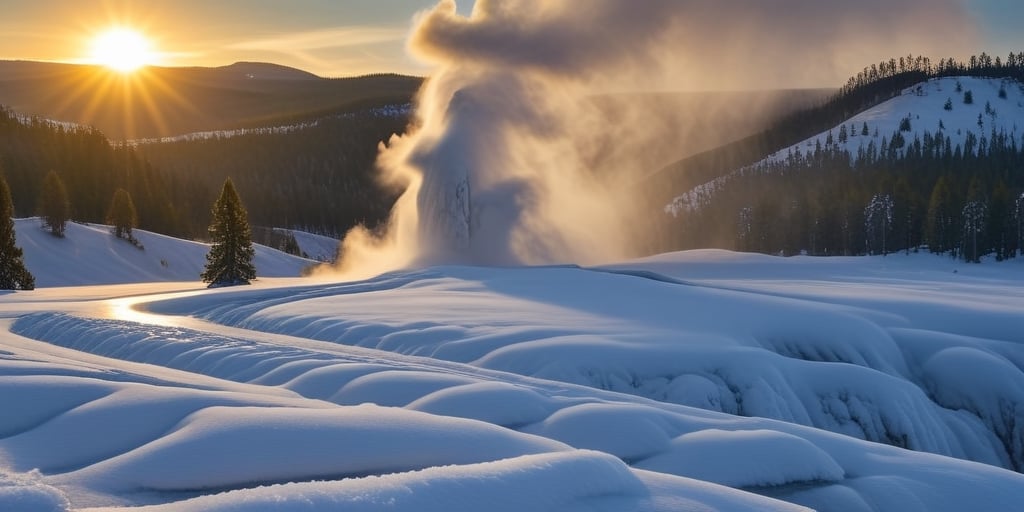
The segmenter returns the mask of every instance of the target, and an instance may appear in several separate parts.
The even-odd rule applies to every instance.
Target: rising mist
[[[813,0],[709,2],[661,0],[634,2],[594,0],[588,2],[515,0],[478,0],[470,17],[459,16],[451,0],[417,16],[409,41],[410,52],[436,66],[417,98],[415,118],[407,134],[393,137],[382,149],[378,162],[384,182],[405,187],[382,234],[356,228],[344,239],[339,270],[356,277],[407,266],[452,263],[499,265],[600,262],[636,256],[646,245],[646,218],[658,211],[636,193],[641,178],[685,154],[687,142],[664,128],[685,126],[687,121],[671,111],[615,109],[613,118],[596,98],[625,91],[720,89],[761,89],[796,83],[804,85],[839,84],[848,74],[875,59],[910,50],[941,54],[966,43],[947,37],[964,12],[961,4],[950,0],[886,2],[879,0],[823,6]],[[901,18],[927,23],[928,30],[906,30]]]

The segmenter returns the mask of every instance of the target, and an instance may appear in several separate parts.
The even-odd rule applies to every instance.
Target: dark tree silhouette
[[[70,219],[70,204],[67,191],[63,182],[57,173],[51,170],[44,179],[38,203],[39,214],[43,221],[43,226],[51,231],[54,236],[63,237],[67,221]]]
[[[135,241],[131,231],[137,225],[138,221],[136,209],[130,195],[126,190],[119,188],[115,192],[112,198],[111,203],[106,216],[106,222],[114,227],[115,236],[131,241]]]
[[[253,262],[255,252],[252,244],[250,227],[247,220],[247,214],[236,192],[232,182],[229,177],[224,184],[220,196],[215,203],[212,212],[213,218],[209,231],[213,244],[207,256],[207,263],[201,277],[204,282],[210,283],[210,287],[247,284],[257,276]]]
[[[4,177],[0,174],[0,289],[20,290],[29,290],[34,289],[35,282],[34,277],[26,268],[23,261],[23,250],[16,245],[16,238],[13,219],[13,203],[8,185]]]

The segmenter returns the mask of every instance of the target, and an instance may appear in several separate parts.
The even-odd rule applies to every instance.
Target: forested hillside
[[[116,188],[125,188],[138,210],[139,228],[183,238],[204,239],[210,220],[210,208],[225,177],[233,177],[255,225],[296,228],[338,237],[358,222],[373,225],[387,216],[395,195],[377,185],[374,164],[379,143],[406,129],[409,105],[391,105],[335,114],[284,130],[255,130],[238,135],[216,134],[205,137],[184,137],[172,142],[141,144],[112,142],[96,128],[21,116],[6,108],[0,108],[0,168],[10,185],[17,218],[38,215],[43,177],[53,169],[67,189],[72,221],[102,223]]]
[[[964,63],[943,59],[935,67],[925,58],[895,59],[870,68],[851,80],[827,106],[800,114],[741,145],[733,155],[713,151],[680,166],[698,165],[705,180],[668,202],[666,236],[674,248],[717,247],[778,254],[851,255],[927,249],[975,262],[986,254],[1002,260],[1019,254],[1024,235],[1024,54],[1011,54],[1005,61],[982,54]],[[834,125],[811,122],[843,115]],[[755,160],[743,162],[757,153],[754,148],[770,148]],[[805,126],[792,124],[795,119],[805,119]],[[728,172],[724,166],[731,163],[737,164]]]
[[[36,215],[40,211],[38,202],[44,176],[51,170],[56,172],[67,188],[72,220],[86,222],[102,222],[116,189],[123,188],[129,192],[138,211],[139,228],[182,237],[190,234],[182,221],[181,192],[190,187],[179,179],[166,176],[144,159],[133,148],[121,145],[115,146],[100,132],[93,128],[63,125],[37,119],[23,120],[8,109],[0,108],[0,168],[10,185],[16,218]]]
[[[182,186],[187,187],[178,194],[184,222],[193,236],[202,236],[209,219],[209,207],[225,178],[232,178],[254,225],[282,227],[338,237],[357,224],[375,225],[386,218],[397,195],[397,191],[387,190],[378,183],[374,166],[379,144],[406,129],[409,110],[407,105],[370,109],[321,119],[313,125],[298,130],[243,134],[239,136],[199,138],[139,145],[136,150],[170,175]]]
[[[389,74],[327,79],[297,69],[266,63],[241,62],[222,67],[147,67],[127,76],[98,66],[40,62],[0,60],[0,102],[19,114],[96,127],[113,140],[174,136],[192,132],[290,124],[361,109],[408,102],[422,82],[422,78]]]

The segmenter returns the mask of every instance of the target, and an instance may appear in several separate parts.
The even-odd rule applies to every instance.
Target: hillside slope
[[[1024,85],[1014,80],[970,77],[946,77],[933,79],[904,90],[902,94],[856,115],[845,122],[794,145],[768,156],[766,160],[777,160],[792,152],[812,152],[820,142],[822,147],[829,146],[830,135],[835,149],[848,150],[855,159],[859,150],[866,150],[870,142],[880,146],[882,140],[899,131],[907,141],[924,138],[925,134],[948,136],[953,147],[965,148],[968,137],[972,135],[978,139],[989,137],[992,132],[1005,133],[1015,140],[1020,140],[1024,130]],[[845,140],[839,140],[844,124],[847,128]],[[866,124],[869,135],[864,136],[862,130]],[[972,103],[965,103],[969,95]]]
[[[266,63],[240,63],[219,67],[149,67],[127,76],[96,66],[22,61],[0,61],[0,102],[20,114],[94,126],[113,140],[172,136],[203,131],[289,124],[343,111],[409,102],[421,83],[421,78],[395,75],[377,75],[337,79],[326,79],[295,69]]]
[[[1024,84],[1012,80],[969,77],[936,78],[906,89],[901,95],[868,109],[829,129],[769,155],[751,167],[772,163],[782,162],[795,155],[808,155],[818,150],[847,151],[855,162],[859,152],[882,148],[895,133],[900,133],[908,143],[928,137],[948,137],[952,147],[967,151],[968,139],[973,139],[971,153],[976,155],[979,144],[990,137],[992,133],[1004,134],[1024,146]],[[665,208],[667,212],[676,215],[707,203],[722,184],[744,170],[739,168],[733,174],[715,179],[677,196]],[[969,92],[973,100],[970,104],[964,103],[964,96]],[[868,135],[862,134],[866,125]],[[906,146],[897,152],[905,152]]]
[[[73,286],[165,281],[198,281],[210,245],[183,240],[135,229],[134,234],[144,248],[140,249],[112,235],[109,226],[68,223],[64,239],[54,237],[42,229],[38,218],[15,219],[16,243],[23,248],[26,266],[35,277],[37,287]],[[255,263],[258,277],[296,277],[313,261],[293,256],[264,246],[256,245]]]

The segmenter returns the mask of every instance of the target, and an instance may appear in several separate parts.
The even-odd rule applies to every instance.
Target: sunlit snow
[[[932,255],[844,258],[782,258],[717,251],[691,251],[595,268],[557,267],[493,268],[453,266],[396,272],[360,282],[343,283],[263,277],[248,287],[207,290],[194,275],[176,282],[63,287],[0,293],[0,510],[279,510],[799,510],[1014,510],[1024,494],[1021,470],[1024,416],[1024,267],[1017,261],[971,265]],[[80,284],[78,275],[26,248],[27,263],[48,286]],[[104,229],[76,226],[65,242],[81,248],[120,247]],[[191,255],[193,244],[154,237],[144,239],[147,253]],[[106,282],[146,281],[145,259],[125,260],[122,280],[111,271]],[[76,266],[100,269],[110,253],[82,250]],[[22,234],[30,221],[18,221],[19,244],[33,239]],[[200,265],[200,259],[175,259],[175,266]]]

